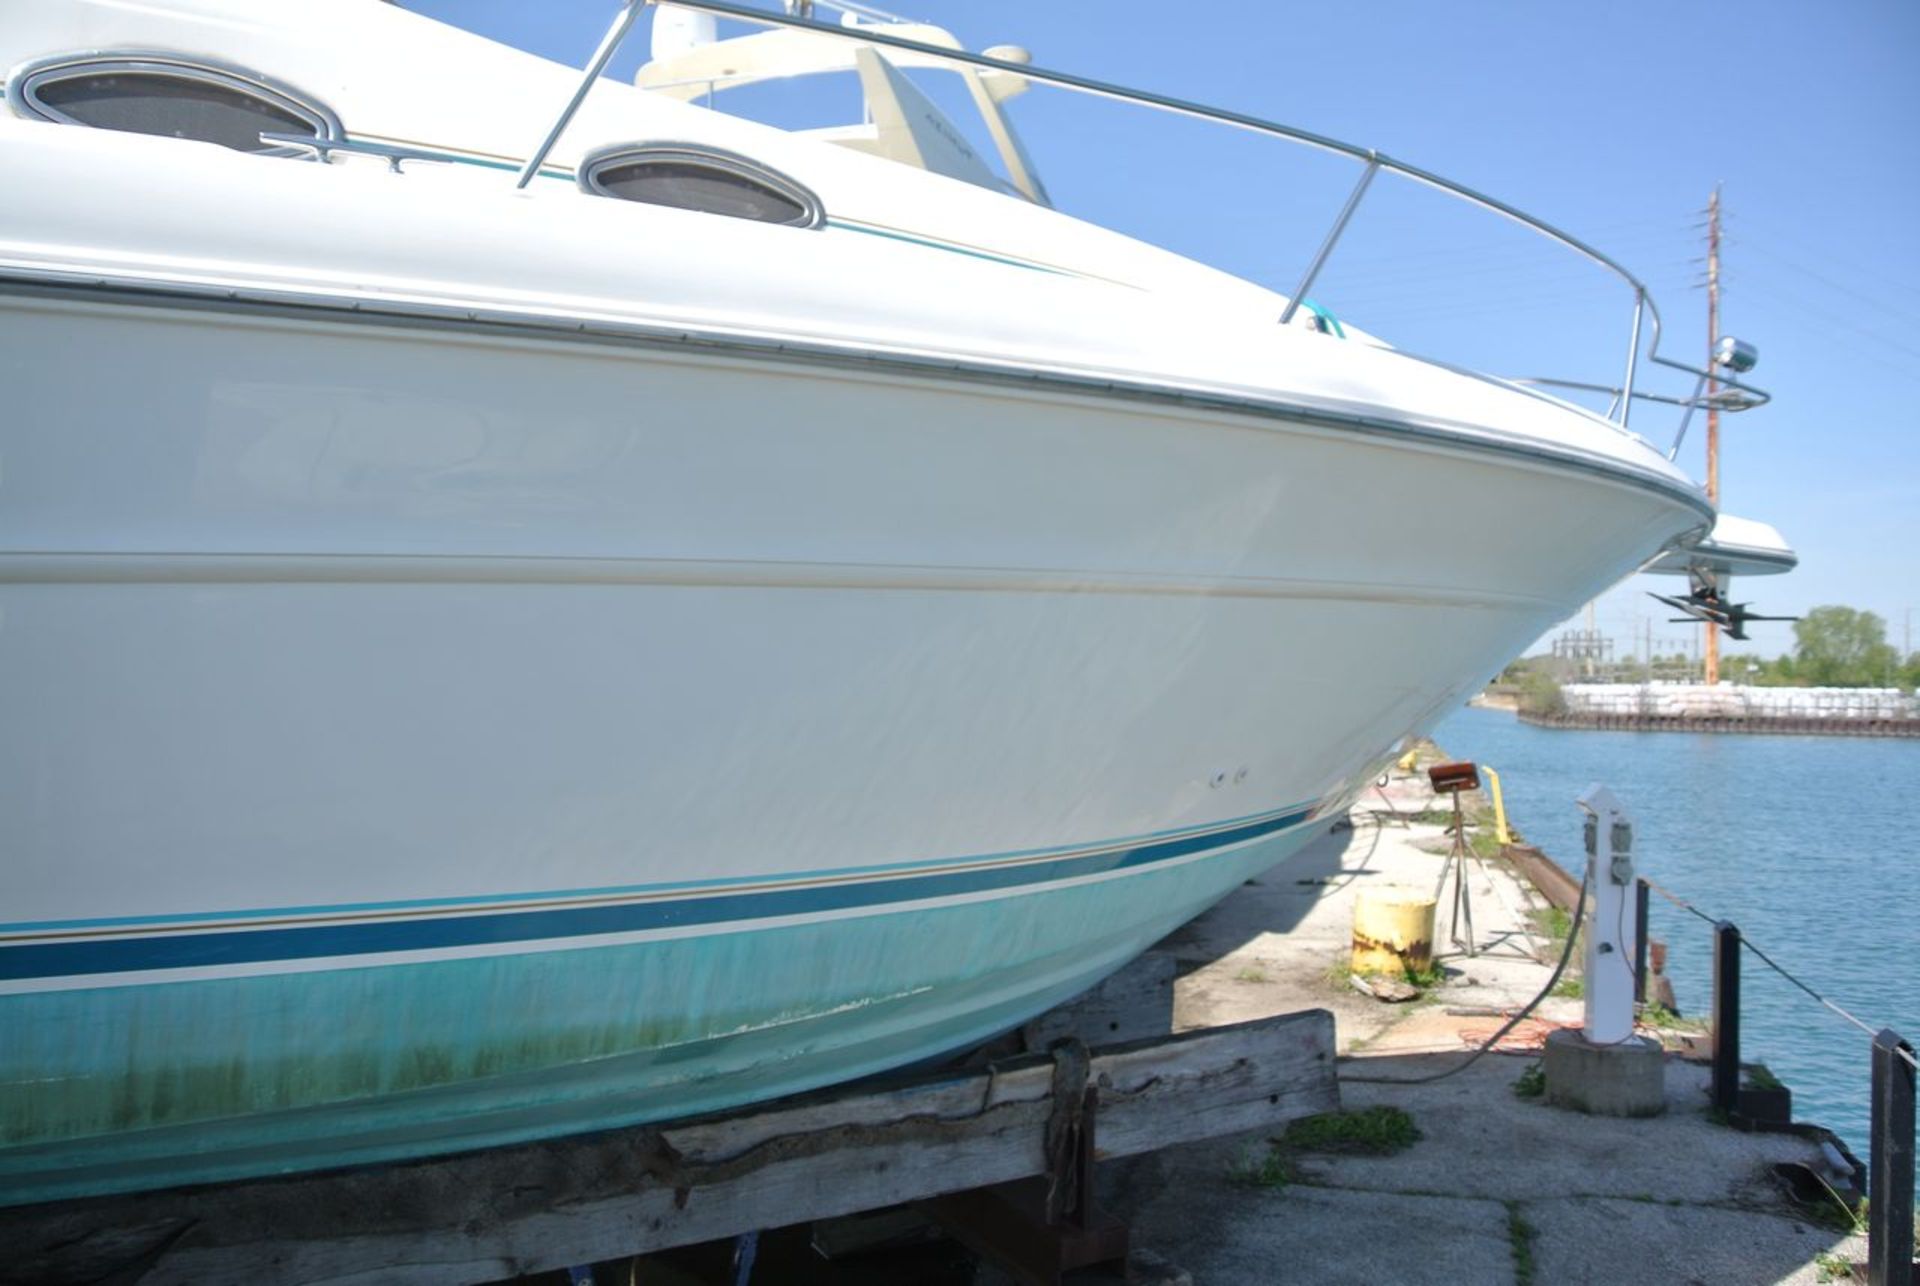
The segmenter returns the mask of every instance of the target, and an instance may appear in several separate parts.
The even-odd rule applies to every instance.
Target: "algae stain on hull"
[[[710,1038],[806,1019],[813,1014],[712,1015],[710,1033],[690,1033],[687,1023],[642,1023],[619,1027],[561,1028],[462,1043],[416,1043],[397,1050],[346,1049],[275,1058],[230,1058],[216,1062],[141,1069],[123,1068],[116,1074],[17,1081],[0,1086],[0,1145],[8,1146],[190,1123],[393,1095],[651,1051],[670,1059],[675,1049],[696,1047]],[[53,1122],[66,1126],[57,1132],[48,1129]]]
[[[1108,958],[1110,968],[1300,842],[1301,831],[1205,863],[1038,893],[702,936],[407,964],[0,996],[0,1148],[77,1146],[176,1127],[232,1125],[223,1135],[278,1142],[296,1131],[337,1138],[326,1126],[276,1124],[315,1111],[351,1132],[374,1120],[414,1123],[438,1139],[484,1131],[474,1114],[518,1114],[585,1124],[723,1106],[794,1090],[792,1066],[806,1068],[806,1088],[825,1082],[839,1050],[863,1049],[864,1071],[937,1054],[945,1032],[983,1039],[982,1013],[1022,1021],[1021,999]]]
[[[0,1053],[0,1146],[26,1145],[381,1098],[611,1059],[650,1055],[659,1065],[694,1059],[709,1042],[839,1014],[870,1003],[879,957],[905,945],[911,930],[875,919],[863,930],[891,940],[865,950],[829,952],[816,925],[745,935],[418,964],[7,997],[26,1042]],[[918,993],[963,979],[977,968],[956,951],[921,955],[922,974],[904,990]]]
[[[0,1205],[416,1158],[729,1109],[896,1067],[992,1037],[1074,994],[1318,832],[1303,829],[1194,863],[1008,897],[926,904],[880,914],[565,950],[268,976],[0,996]]]

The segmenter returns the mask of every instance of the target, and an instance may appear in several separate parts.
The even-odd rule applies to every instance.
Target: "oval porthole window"
[[[112,130],[206,142],[245,152],[280,155],[306,155],[305,150],[261,141],[263,132],[337,139],[342,134],[338,120],[327,108],[287,88],[246,72],[168,55],[140,54],[95,54],[36,62],[8,77],[7,94],[17,115]]]
[[[650,145],[609,149],[588,156],[579,169],[582,189],[613,198],[776,224],[805,227],[819,226],[824,216],[818,199],[805,187],[744,157],[712,149],[683,145]]]

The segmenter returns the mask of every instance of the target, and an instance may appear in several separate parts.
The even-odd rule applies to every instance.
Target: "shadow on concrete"
[[[1410,1114],[1422,1137],[1390,1157],[1329,1154],[1273,1145],[1285,1129],[1176,1148],[1119,1166],[1105,1179],[1108,1204],[1134,1224],[1134,1242],[1181,1266],[1196,1282],[1290,1280],[1324,1283],[1490,1282],[1737,1284],[1820,1281],[1819,1255],[1864,1258],[1864,1246],[1829,1222],[1832,1212],[1799,1204],[1772,1172],[1778,1161],[1819,1162],[1813,1144],[1792,1136],[1743,1134],[1708,1120],[1701,1068],[1676,1061],[1668,1065],[1668,1114],[1645,1120],[1595,1118],[1561,1111],[1513,1093],[1528,1058],[1495,1054],[1444,1080],[1416,1085],[1375,1084],[1359,1077],[1411,1081],[1460,1065],[1460,1053],[1345,1059],[1343,1093],[1348,1110],[1390,1105]]]
[[[1378,846],[1381,824],[1365,820],[1355,828],[1343,819],[1331,830],[1279,864],[1225,895],[1221,901],[1161,940],[1153,949],[1175,956],[1182,976],[1265,935],[1284,934],[1298,927],[1320,902],[1352,883],[1374,879],[1377,873],[1365,864],[1369,849]]]

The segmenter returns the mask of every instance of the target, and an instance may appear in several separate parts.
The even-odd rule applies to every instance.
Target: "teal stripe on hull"
[[[1288,829],[1306,821],[1312,809],[1303,807],[1240,826],[1154,842],[1108,846],[1091,853],[1040,862],[768,890],[719,891],[707,895],[544,910],[504,910],[494,914],[436,918],[419,917],[287,928],[197,932],[172,936],[145,935],[54,943],[0,944],[0,981],[280,961],[542,941],[866,908],[964,894],[1047,885],[1071,878],[1168,861]]]
[[[671,940],[402,965],[0,997],[0,1027],[15,1035],[0,1052],[0,1205],[398,1159],[662,1119],[772,1098],[912,1062],[995,1034],[1082,989],[1320,831],[1313,825],[1177,866],[1149,867],[1101,881],[958,904]]]

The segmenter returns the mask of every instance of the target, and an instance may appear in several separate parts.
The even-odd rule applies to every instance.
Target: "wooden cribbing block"
[[[1040,1174],[1045,1170],[1043,1135],[1051,1107],[1052,1059],[1037,1054],[983,1068],[874,1081],[716,1116],[373,1168],[0,1210],[0,1281],[90,1282],[128,1268],[143,1286],[224,1281],[250,1283],[465,1283],[563,1267],[867,1210]],[[1332,1015],[1317,1010],[1095,1050],[1088,1079],[1099,1091],[1098,1155],[1130,1155],[1200,1138],[1264,1128],[1338,1107]]]
[[[1167,1037],[1173,1030],[1174,988],[1177,965],[1172,954],[1150,950],[1078,997],[1030,1021],[1019,1032],[1025,1051],[1043,1052],[1059,1039],[1078,1038],[1091,1047]]]

